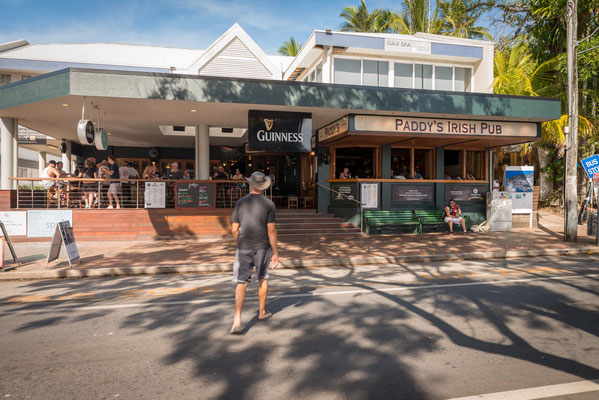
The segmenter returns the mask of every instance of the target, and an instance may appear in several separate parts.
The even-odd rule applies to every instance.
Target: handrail
[[[364,232],[363,227],[364,223],[363,222],[363,203],[360,201],[354,199],[342,193],[323,185],[319,182],[315,182],[318,186],[337,194],[347,198],[347,200],[353,201],[357,203],[358,203],[361,212],[360,227],[361,233],[363,233]]]

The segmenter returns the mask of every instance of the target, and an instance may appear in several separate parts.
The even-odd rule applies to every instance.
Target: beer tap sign
[[[77,133],[78,139],[81,144],[88,145],[93,145],[95,138],[95,128],[93,123],[91,119],[91,112],[90,115],[90,119],[85,119],[84,112],[85,114],[85,97],[83,100],[81,121],[78,122],[77,129]]]

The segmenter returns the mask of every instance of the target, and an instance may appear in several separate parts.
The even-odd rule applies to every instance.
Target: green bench
[[[377,229],[380,233],[384,227],[397,226],[395,227],[405,226],[409,227],[411,226],[415,227],[415,232],[417,233],[421,231],[421,226],[420,221],[416,218],[411,210],[395,210],[375,211],[372,210],[364,212],[365,233],[370,234],[373,229]]]
[[[447,226],[447,224],[444,220],[444,210],[415,210],[414,213],[415,217],[420,220],[420,229],[419,233],[423,233],[422,232],[423,227],[428,226],[434,227],[436,232],[438,226]],[[467,223],[467,216],[462,216],[462,217]]]

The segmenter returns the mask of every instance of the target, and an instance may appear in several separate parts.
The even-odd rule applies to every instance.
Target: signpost
[[[597,154],[581,160],[581,163],[589,179],[593,179],[594,176],[599,175],[599,154],[598,156]]]
[[[70,266],[72,267],[74,263],[81,263],[80,257],[73,233],[73,229],[68,221],[61,221],[56,226],[56,227],[47,260],[46,269],[51,261],[58,259],[62,247],[64,246]]]

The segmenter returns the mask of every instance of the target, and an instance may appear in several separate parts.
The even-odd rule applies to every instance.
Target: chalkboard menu
[[[215,183],[207,182],[178,182],[176,185],[176,208],[215,208]]]

